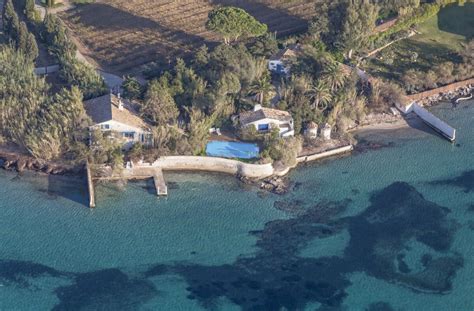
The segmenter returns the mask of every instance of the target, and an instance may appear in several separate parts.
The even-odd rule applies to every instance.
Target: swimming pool
[[[257,158],[259,154],[259,148],[256,144],[235,142],[215,141],[211,141],[207,144],[206,151],[206,155],[211,156],[229,158],[239,158],[246,159]]]

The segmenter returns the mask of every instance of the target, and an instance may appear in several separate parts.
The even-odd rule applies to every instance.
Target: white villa
[[[100,130],[111,133],[111,138],[119,140],[123,143],[123,148],[128,149],[138,142],[148,146],[152,144],[152,134],[149,127],[138,115],[129,101],[113,94],[109,94],[85,101],[84,104],[87,113],[91,118],[94,124],[91,128]]]
[[[281,137],[285,137],[294,136],[294,125],[292,116],[289,112],[268,108],[264,108],[259,105],[256,105],[253,111],[244,112],[239,115],[240,123],[242,127],[254,126],[258,132],[267,132],[274,128],[278,128]]]
[[[301,46],[298,44],[293,44],[282,50],[281,50],[276,54],[269,58],[268,69],[273,72],[280,74],[288,75],[290,72],[291,60],[296,58],[301,51]]]

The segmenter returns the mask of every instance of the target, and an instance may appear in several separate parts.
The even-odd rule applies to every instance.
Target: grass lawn
[[[457,62],[458,60],[456,53],[463,48],[463,44],[469,39],[474,37],[474,3],[466,3],[463,7],[456,4],[450,5],[442,9],[438,15],[417,26],[417,30],[421,33],[410,38],[398,42],[376,55],[365,64],[365,69],[373,75],[388,79],[392,79],[399,80],[408,69],[416,69],[424,71],[430,69],[434,65],[447,61]],[[417,57],[413,57],[416,52]]]
[[[432,43],[441,45],[446,47],[447,49],[458,50],[462,48],[461,42],[465,42],[466,38],[474,38],[474,3],[467,3],[463,6],[459,6],[455,4],[442,9],[438,15],[419,25],[417,29],[421,34],[410,39],[410,40],[429,44]]]

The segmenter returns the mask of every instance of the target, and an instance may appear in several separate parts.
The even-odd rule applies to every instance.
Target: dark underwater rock
[[[456,177],[452,178],[445,179],[432,181],[428,184],[435,185],[444,185],[456,187],[463,189],[463,191],[467,193],[470,192],[474,191],[474,170],[470,170],[464,172],[460,175]]]

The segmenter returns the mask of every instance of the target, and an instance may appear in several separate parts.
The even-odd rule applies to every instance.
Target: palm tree
[[[332,99],[332,97],[330,89],[326,82],[319,79],[315,84],[314,83],[308,91],[306,95],[312,100],[312,107],[320,111],[325,111],[328,107],[328,105]]]
[[[269,75],[264,75],[259,79],[254,81],[254,82],[250,87],[250,93],[258,95],[257,96],[259,104],[263,104],[266,94],[272,89],[272,85],[268,76]]]
[[[344,85],[346,77],[341,67],[338,63],[334,62],[333,63],[327,66],[323,74],[323,78],[329,86],[331,90],[331,91],[335,91],[342,87]]]

